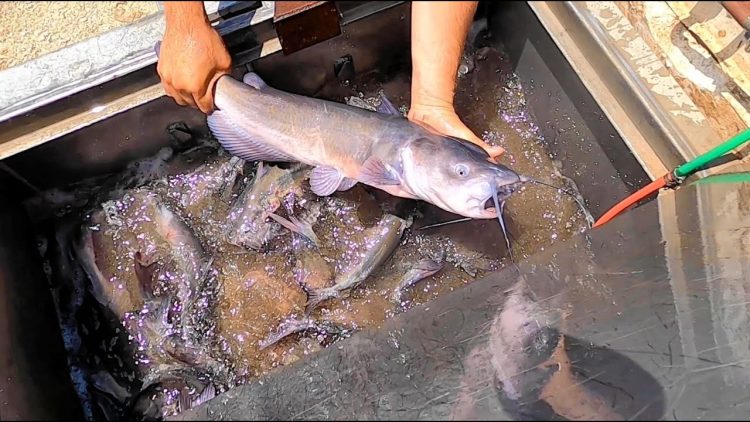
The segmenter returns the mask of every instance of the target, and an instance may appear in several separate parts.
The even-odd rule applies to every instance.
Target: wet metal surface
[[[742,419],[750,417],[749,398],[750,354],[746,324],[750,310],[743,292],[716,302],[713,287],[742,275],[743,268],[706,260],[696,207],[689,206],[698,196],[714,190],[734,191],[738,185],[707,184],[683,188],[677,195],[646,204],[585,237],[574,238],[520,264],[523,277],[510,268],[391,319],[378,331],[367,331],[250,384],[235,389],[198,408],[181,415],[179,419],[551,419],[666,420],[695,419]],[[658,209],[668,200],[679,204],[679,231],[662,233]],[[726,234],[750,226],[750,211],[730,225],[713,226]],[[675,261],[674,244],[680,245],[686,255]],[[739,250],[723,262],[742,259]]]
[[[512,243],[531,258],[521,265],[527,275],[521,283],[511,267],[489,277],[442,290],[428,279],[403,297],[415,306],[385,323],[379,330],[374,326],[241,387],[221,393],[207,405],[183,417],[251,419],[263,418],[334,419],[522,418],[559,416],[571,419],[591,417],[637,419],[675,414],[678,419],[701,411],[722,416],[724,408],[740,414],[745,396],[743,358],[743,322],[742,277],[738,275],[732,285],[735,298],[711,327],[711,311],[706,292],[723,270],[704,276],[694,196],[682,192],[679,225],[662,245],[657,209],[653,204],[631,213],[587,238],[577,235],[579,218],[571,201],[528,188],[509,209],[511,224]],[[493,58],[461,64],[473,68],[462,74],[457,108],[472,129],[507,147],[513,164],[555,179],[560,172],[576,184],[595,216],[641,183],[644,176],[614,130],[549,39],[538,38],[539,26],[501,19],[489,26],[517,29],[507,46],[510,60]],[[181,117],[197,132],[205,131],[201,115],[160,100],[55,142],[8,160],[18,171],[46,188],[117,170],[124,162],[150,154],[169,143],[163,127]],[[351,53],[357,75],[367,68],[398,69],[409,56],[406,49],[388,49],[408,40],[408,12],[394,7],[354,37],[348,33],[295,54],[291,61],[278,54],[256,62],[255,69],[270,85],[311,95],[343,99],[360,89],[370,96],[381,87],[398,106],[408,105],[408,73],[371,85],[372,90],[332,82],[335,58]],[[499,260],[506,252],[496,221],[468,226],[461,223],[425,233],[424,239],[436,233],[472,240]],[[711,388],[730,390],[716,405],[698,383],[709,379]],[[415,241],[399,249],[404,252],[444,246],[439,240],[425,243]],[[522,109],[512,109],[512,97],[523,97],[537,119],[527,119]],[[683,278],[669,274],[676,250],[681,252]],[[558,227],[561,219],[576,222],[551,243],[551,228]],[[366,196],[359,188],[348,197],[357,201]],[[361,40],[378,33],[378,45]],[[426,212],[424,217],[442,221],[443,215]],[[543,215],[545,204],[552,204],[552,217]],[[487,84],[502,90],[504,94],[482,89]],[[701,400],[707,401],[700,409],[688,408]],[[508,85],[514,72],[521,83]],[[340,92],[324,92],[330,86],[340,86]],[[736,234],[739,226],[721,227]]]

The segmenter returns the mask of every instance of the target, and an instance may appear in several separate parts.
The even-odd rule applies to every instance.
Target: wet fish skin
[[[241,173],[244,165],[244,160],[227,154],[223,150],[218,150],[218,154],[214,153],[206,158],[204,163],[190,171],[164,177],[152,183],[156,192],[184,215],[200,220],[207,203],[219,199],[228,203],[231,198],[231,194],[236,180]]]
[[[80,237],[76,242],[74,249],[77,259],[89,280],[88,287],[94,297],[102,306],[111,310],[120,318],[124,316],[126,312],[137,311],[142,305],[142,299],[126,281],[124,290],[119,292],[116,288],[103,273],[97,262],[97,236],[101,236],[84,225],[80,231]],[[97,212],[92,215],[90,222],[95,225],[104,224],[103,213]]]
[[[178,285],[177,296],[185,311],[189,310],[194,297],[201,289],[207,274],[207,268],[210,264],[202,246],[190,229],[180,218],[154,196],[150,198],[154,201],[151,205],[155,207],[155,226],[159,235],[169,245],[166,253],[186,275],[186,280]],[[190,312],[183,312],[184,316]]]
[[[268,217],[268,213],[273,213],[280,207],[282,199],[288,194],[299,190],[309,168],[302,165],[295,165],[288,169],[283,169],[276,166],[268,166],[261,163],[258,167],[254,180],[244,188],[242,192],[233,205],[229,213],[230,224],[227,233],[227,239],[230,243],[258,251],[262,250],[269,241],[278,234],[278,225]]]
[[[333,272],[329,264],[325,261],[324,257],[311,247],[304,245],[295,247],[295,253],[296,261],[293,271],[296,283],[305,291],[308,292],[313,289],[324,288],[327,282],[333,279]]]
[[[383,96],[385,106],[376,112],[344,104],[291,94],[269,87],[256,74],[248,73],[242,83],[227,75],[217,81],[215,102],[219,110],[207,117],[212,132],[227,151],[248,161],[260,160],[283,162],[299,162],[314,167],[310,176],[311,189],[319,196],[327,196],[338,190],[347,190],[360,182],[403,198],[420,199],[453,213],[472,218],[497,218],[498,213],[490,201],[496,193],[502,203],[523,180],[517,173],[502,165],[494,163],[483,149],[465,140],[439,135],[406,119]]]
[[[201,337],[193,326],[194,321],[200,320],[202,307],[194,304],[200,299],[209,275],[210,263],[200,243],[186,224],[163,203],[155,193],[147,189],[137,189],[125,195],[118,204],[93,212],[89,223],[81,226],[82,236],[76,250],[79,260],[89,279],[89,287],[96,300],[105,308],[111,310],[130,333],[144,347],[143,356],[150,366],[179,362],[181,357],[170,354],[164,343],[176,333],[189,343],[176,345],[176,350],[186,350],[201,342]],[[157,289],[157,273],[168,276]]]
[[[332,324],[320,323],[308,317],[304,317],[300,318],[291,318],[286,320],[281,323],[277,330],[272,333],[267,337],[259,342],[259,346],[260,350],[265,350],[290,335],[301,332],[311,330],[328,333],[337,333],[345,331],[341,328],[335,327]]]
[[[387,260],[398,244],[405,229],[409,226],[411,222],[390,214],[385,214],[374,227],[368,228],[365,233],[365,244],[366,250],[363,257],[357,262],[350,264],[347,270],[337,275],[333,286],[320,289],[312,289],[308,291],[308,302],[304,313],[308,315],[322,302],[328,299],[338,297],[341,292],[355,287],[363,281]]]
[[[444,266],[444,262],[431,259],[422,259],[408,269],[406,273],[401,278],[398,285],[394,290],[390,298],[392,302],[399,303],[403,292],[409,287],[439,272]]]

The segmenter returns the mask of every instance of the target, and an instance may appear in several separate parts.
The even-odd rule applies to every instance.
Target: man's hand
[[[460,119],[451,105],[443,106],[429,106],[413,102],[407,117],[412,121],[427,126],[437,132],[444,135],[451,136],[467,140],[478,145],[486,150],[490,157],[496,158],[505,152],[502,147],[489,145],[471,131]]]
[[[217,80],[231,71],[231,58],[220,35],[211,26],[201,2],[164,2],[165,11],[166,29],[161,45],[157,71],[161,79],[165,92],[179,104],[196,107],[208,115],[214,110],[214,87]]]
[[[412,67],[412,102],[408,117],[412,121],[425,125],[440,133],[464,139],[480,146],[486,150],[491,157],[497,157],[504,152],[503,148],[490,146],[473,133],[457,116],[453,104],[458,66],[465,42],[478,2],[474,1],[457,2],[427,1],[411,2],[412,12],[411,35]]]

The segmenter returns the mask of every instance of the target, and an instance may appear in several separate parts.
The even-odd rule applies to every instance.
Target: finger
[[[197,106],[194,99],[193,98],[192,94],[184,90],[179,90],[177,91],[181,97],[186,103],[188,105],[194,108],[197,108]]]
[[[215,74],[209,82],[203,95],[196,101],[199,107],[205,114],[209,114],[213,112],[215,108],[214,100],[215,92],[215,87],[217,82],[220,77],[224,76],[228,72],[220,72]]]
[[[166,94],[174,100],[178,105],[182,106],[186,106],[187,104],[182,98],[180,94],[169,84],[165,83],[163,83],[163,88]]]
[[[211,101],[211,105],[212,109],[215,108],[215,100],[214,100],[216,92],[216,86],[219,79],[224,76],[231,74],[226,71],[220,71],[215,75],[209,83],[207,89],[206,95],[210,96]]]
[[[490,157],[490,161],[497,163],[497,158],[498,158],[503,154],[505,153],[505,149],[501,147],[497,146],[486,146],[485,149]]]
[[[205,114],[210,114],[213,110],[213,100],[212,96],[209,90],[206,94],[201,97],[197,96],[197,95],[193,97],[198,108]]]

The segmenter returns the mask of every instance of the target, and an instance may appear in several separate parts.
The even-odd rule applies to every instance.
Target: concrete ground
[[[0,70],[15,66],[81,41],[132,23],[156,13],[158,9],[156,2],[136,1],[119,1],[115,2],[101,1],[72,2],[42,1],[28,2],[22,1],[0,2],[0,42]]]

